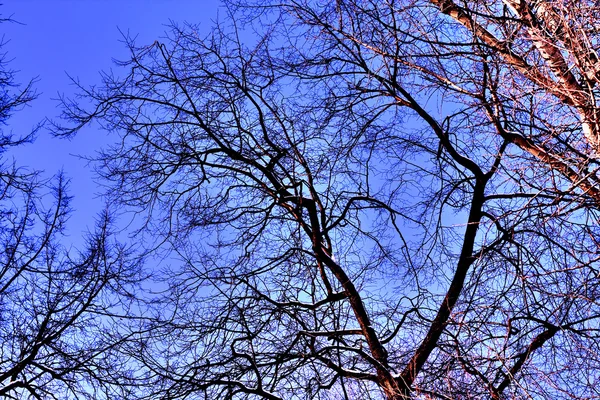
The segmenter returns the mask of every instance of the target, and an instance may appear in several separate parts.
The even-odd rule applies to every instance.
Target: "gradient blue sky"
[[[37,76],[38,82],[34,85],[40,96],[30,106],[14,115],[6,129],[11,130],[16,134],[27,132],[37,123],[46,117],[56,118],[59,113],[55,99],[60,94],[69,96],[75,89],[66,74],[78,78],[84,85],[99,83],[99,71],[115,68],[112,59],[126,59],[128,52],[123,44],[121,31],[137,37],[137,44],[151,43],[164,35],[168,21],[198,23],[208,31],[219,13],[219,0],[6,0],[0,9],[3,18],[10,17],[19,23],[5,23],[0,26],[6,43],[3,48],[12,69],[19,71],[16,77],[18,82],[24,83]],[[96,215],[104,205],[97,195],[101,190],[95,182],[91,168],[76,155],[90,156],[109,140],[105,133],[93,128],[88,128],[71,141],[55,139],[42,130],[34,144],[24,146],[11,153],[18,165],[45,171],[45,176],[52,176],[62,169],[71,180],[70,194],[74,196],[73,205],[75,211],[70,221],[69,232],[74,243],[78,242],[79,233],[92,226]]]

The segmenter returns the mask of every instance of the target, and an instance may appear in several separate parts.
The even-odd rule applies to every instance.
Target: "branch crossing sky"
[[[2,49],[11,69],[18,71],[15,81],[24,85],[33,78],[37,78],[35,88],[39,96],[30,106],[16,113],[4,129],[17,135],[29,132],[35,125],[46,117],[56,119],[60,111],[56,99],[59,94],[69,97],[76,91],[68,76],[77,79],[86,86],[100,83],[100,71],[117,70],[112,60],[125,60],[129,54],[123,42],[123,33],[137,38],[136,43],[140,45],[149,44],[163,36],[170,21],[198,24],[208,32],[215,19],[226,14],[219,7],[219,0],[52,0],[7,0],[0,8],[1,18],[10,18],[17,22],[0,24],[5,44]],[[70,193],[74,198],[72,204],[75,211],[69,225],[70,233],[75,244],[79,233],[93,227],[95,217],[104,206],[97,194],[102,190],[94,179],[91,165],[76,155],[90,156],[108,141],[106,134],[95,127],[89,127],[72,140],[54,139],[42,128],[35,143],[23,146],[11,152],[18,165],[45,171],[44,176],[51,177],[62,169],[70,180]]]

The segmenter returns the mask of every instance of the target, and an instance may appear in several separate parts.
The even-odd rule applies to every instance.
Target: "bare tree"
[[[17,166],[15,161],[9,162],[10,148],[33,141],[35,132],[19,137],[12,134],[9,117],[36,97],[31,83],[22,89],[14,81],[14,75],[3,57],[0,61],[0,123],[4,128],[0,133],[0,241],[0,397],[10,399],[30,399],[98,398],[97,394],[106,393],[106,387],[100,379],[91,383],[88,378],[111,366],[103,359],[105,351],[116,345],[114,341],[106,342],[98,335],[110,329],[111,319],[124,304],[123,297],[125,285],[132,284],[136,275],[135,263],[126,257],[128,250],[111,239],[110,214],[106,213],[99,218],[97,229],[81,240],[82,250],[78,252],[68,248],[65,232],[65,225],[71,210],[69,205],[70,197],[66,194],[67,179],[60,173],[53,179],[44,179],[41,173]]]
[[[194,26],[174,27],[167,41],[140,48],[130,41],[132,57],[121,65],[131,72],[124,78],[105,77],[105,86],[81,93],[96,102],[90,111],[68,102],[64,116],[74,124],[56,133],[69,136],[93,119],[118,135],[118,142],[100,156],[101,174],[111,182],[114,199],[144,215],[144,226],[138,233],[150,246],[167,244],[182,262],[163,271],[168,287],[155,302],[156,316],[133,332],[119,351],[142,372],[132,377],[125,371],[114,379],[140,385],[135,396],[153,398],[347,398],[461,398],[598,398],[599,357],[598,146],[596,94],[599,8],[591,2],[549,1],[341,1],[334,2],[284,1],[272,6],[246,4],[232,16],[232,28],[218,27],[203,40]],[[247,39],[236,24],[268,26],[258,41]]]

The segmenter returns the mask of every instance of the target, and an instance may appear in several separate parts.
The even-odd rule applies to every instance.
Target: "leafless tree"
[[[141,372],[133,377],[123,372],[116,380],[140,383],[136,396],[152,398],[344,399],[599,398],[599,210],[597,78],[598,6],[589,1],[435,1],[415,0],[311,2],[285,0],[272,5],[245,3],[231,15],[231,27],[218,27],[203,39],[194,26],[174,27],[167,41],[140,48],[130,41],[131,59],[121,64],[130,73],[120,79],[107,75],[102,88],[84,89],[82,95],[95,101],[93,110],[66,101],[65,117],[73,124],[56,132],[68,136],[93,119],[98,120],[119,139],[99,157],[101,174],[112,183],[112,196],[145,218],[138,236],[151,246],[168,245],[181,261],[163,271],[168,287],[152,306],[161,311],[151,323],[145,322],[119,350]],[[250,39],[241,26],[266,26],[260,39]]]
[[[112,365],[103,359],[105,350],[116,346],[115,341],[105,342],[98,335],[111,329],[111,319],[124,304],[122,300],[125,287],[133,282],[136,275],[135,262],[128,259],[126,248],[117,244],[111,237],[110,213],[101,216],[96,230],[82,239],[80,253],[68,248],[65,232],[65,224],[71,211],[69,204],[70,198],[66,192],[67,181],[61,173],[53,179],[44,179],[41,173],[18,166],[15,161],[10,162],[10,148],[33,141],[35,132],[21,136],[14,135],[10,126],[9,117],[36,97],[31,83],[22,89],[14,81],[14,75],[3,56],[0,62],[0,123],[3,127],[0,138],[0,397],[8,399],[41,399],[96,398],[108,387],[100,380],[87,379]]]

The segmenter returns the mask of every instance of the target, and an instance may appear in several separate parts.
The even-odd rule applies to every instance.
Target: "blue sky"
[[[123,44],[121,31],[137,37],[137,44],[151,43],[162,36],[169,21],[197,23],[208,31],[219,14],[219,0],[6,0],[0,9],[3,18],[10,17],[20,23],[3,23],[1,27],[5,43],[2,51],[6,53],[12,69],[19,71],[15,79],[22,84],[37,76],[38,82],[34,85],[40,96],[30,106],[14,115],[6,129],[16,134],[28,132],[34,125],[45,118],[56,118],[60,111],[56,99],[60,93],[69,96],[75,89],[66,74],[78,78],[84,85],[91,85],[99,82],[99,71],[115,68],[112,59],[126,59],[128,52]],[[101,190],[95,182],[91,168],[76,155],[90,156],[109,140],[104,132],[90,126],[71,141],[52,138],[43,129],[34,144],[23,146],[11,154],[19,165],[45,171],[45,176],[52,176],[62,169],[71,180],[70,194],[74,196],[73,205],[75,210],[69,225],[73,241],[77,242],[78,233],[92,227],[95,215],[101,210],[102,204],[97,195]]]

